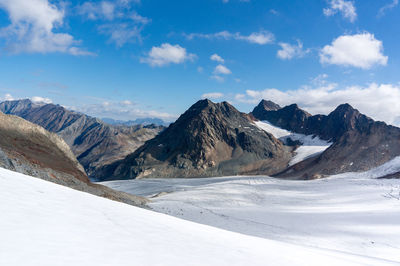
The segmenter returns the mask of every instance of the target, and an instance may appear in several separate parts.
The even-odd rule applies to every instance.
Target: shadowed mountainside
[[[156,137],[148,141],[141,147],[125,159],[103,168],[99,178],[104,179],[118,179],[152,177],[194,177],[221,176],[243,174],[271,174],[284,169],[291,157],[290,148],[285,146],[271,135],[256,127],[248,115],[241,113],[232,106],[226,102],[216,104],[208,100],[201,100],[194,104],[174,123]]]
[[[47,131],[41,127],[16,116],[6,115],[0,112],[0,167],[43,179],[49,181],[78,190],[115,200],[138,206],[146,204],[146,199],[125,193],[116,191],[101,185],[91,183],[83,168],[77,160],[64,140],[55,134]]]
[[[56,133],[64,139],[85,169],[89,176],[96,177],[96,170],[101,167],[123,158],[134,151],[139,147],[147,140],[152,138],[158,134],[164,127],[160,126],[150,125],[145,126],[141,125],[129,126],[107,124],[98,119],[79,113],[68,110],[60,105],[48,104],[36,104],[26,98],[25,100],[7,101],[0,103],[0,109],[3,113],[16,115],[43,127],[48,131]]]
[[[400,155],[400,128],[388,125],[383,122],[376,121],[362,114],[348,104],[339,105],[335,110],[328,115],[311,115],[294,104],[277,110],[262,109],[260,105],[251,113],[254,117],[260,120],[265,120],[276,126],[295,132],[310,135],[316,135],[322,139],[331,141],[333,144],[319,156],[307,159],[289,168],[276,176],[281,177],[312,178],[352,171],[365,171],[378,166]]]

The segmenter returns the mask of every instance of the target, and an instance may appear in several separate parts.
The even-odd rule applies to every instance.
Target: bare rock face
[[[285,168],[290,158],[289,148],[285,146],[271,135],[261,130],[254,125],[248,115],[239,112],[232,106],[226,102],[216,104],[208,100],[201,100],[188,109],[179,119],[156,137],[148,141],[141,147],[125,159],[103,168],[100,178],[107,179],[122,179],[152,177],[194,177],[221,176],[243,174],[270,174],[275,173]]]
[[[0,112],[0,167],[39,178],[65,186],[82,191],[133,205],[140,206],[146,203],[145,199],[124,193],[118,192],[104,186],[91,183],[84,170],[71,151],[69,147],[62,138],[55,134],[48,131],[41,127],[16,116],[6,115]]]
[[[377,122],[359,112],[348,104],[343,104],[338,106],[335,110],[328,115],[316,115],[312,116],[295,105],[291,105],[275,111],[264,110],[262,115],[252,113],[256,118],[262,120],[266,120],[275,125],[291,131],[308,135],[316,135],[323,139],[331,141],[333,144],[319,156],[305,160],[289,168],[276,176],[281,177],[311,179],[328,175],[354,171],[365,171],[383,164],[397,156],[400,156],[400,128],[388,125],[383,122]]]
[[[71,148],[73,152],[85,169],[89,176],[96,177],[96,170],[101,167],[123,158],[134,151],[139,147],[147,140],[152,138],[158,134],[164,127],[151,125],[144,126],[140,125],[131,126],[115,125],[111,125],[104,123],[99,119],[93,118],[77,112],[70,111],[61,106],[52,104],[36,104],[28,100],[20,100],[16,101],[7,101],[0,104],[0,110],[7,114],[11,114],[19,116],[25,119],[61,136]]]

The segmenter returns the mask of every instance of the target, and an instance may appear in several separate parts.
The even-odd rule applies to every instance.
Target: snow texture
[[[332,144],[327,141],[322,140],[317,136],[307,135],[296,133],[291,132],[287,130],[277,127],[271,124],[267,121],[258,121],[254,123],[261,129],[271,134],[278,139],[279,139],[285,143],[289,138],[295,141],[299,141],[303,144],[295,150],[295,155],[289,163],[290,166],[302,161],[308,158],[316,156],[320,154],[324,151]]]
[[[0,265],[120,265],[271,265],[378,265],[382,264],[393,265],[395,263],[364,256],[357,256],[347,253],[307,247],[249,236],[195,223],[98,197],[55,184],[0,168],[0,237]],[[388,227],[395,228],[392,220],[388,220]]]
[[[346,173],[318,180],[302,181],[285,180],[268,177],[232,177],[189,179],[151,179],[115,181],[105,183],[110,187],[132,193],[152,197],[151,207],[157,211],[192,221],[250,235],[287,243],[356,255],[368,259],[381,259],[380,263],[391,261],[400,264],[400,179],[376,179],[382,176],[400,171],[400,156],[387,163],[365,173]],[[284,253],[292,256],[291,251],[285,250]],[[370,265],[378,262],[365,262]]]

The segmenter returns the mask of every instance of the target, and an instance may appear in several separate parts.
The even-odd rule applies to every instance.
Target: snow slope
[[[106,184],[111,187],[136,194],[153,196],[160,192],[168,192],[153,198],[150,205],[154,210],[192,221],[246,234],[293,244],[339,251],[366,257],[372,257],[394,261],[400,264],[400,179],[377,179],[375,178],[400,171],[400,156],[384,165],[364,173],[347,173],[318,180],[304,181],[283,180],[267,177],[234,177],[191,179],[172,179],[113,181]]]
[[[366,257],[355,256],[350,254],[289,244],[281,242],[248,236],[182,220],[167,215],[138,208],[80,192],[48,182],[6,170],[0,168],[0,265],[123,265],[293,265],[368,265],[393,264],[393,262]]]
[[[295,150],[295,155],[289,163],[289,165],[293,165],[304,160],[308,158],[313,157],[321,153],[327,149],[331,145],[328,141],[322,140],[318,136],[307,135],[296,133],[291,132],[281,128],[275,126],[271,124],[267,121],[258,121],[254,123],[261,129],[271,134],[278,139],[284,142],[289,138],[294,141],[298,140],[303,144]]]

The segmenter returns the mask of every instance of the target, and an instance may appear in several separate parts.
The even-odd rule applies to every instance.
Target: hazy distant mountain
[[[116,179],[150,177],[197,177],[248,174],[270,174],[285,169],[291,156],[290,148],[285,146],[278,140],[271,135],[256,127],[248,115],[240,112],[226,102],[216,104],[208,100],[201,100],[188,109],[178,120],[153,139],[147,142],[127,158],[104,168],[99,176],[103,179]]]
[[[61,106],[52,104],[36,104],[28,100],[18,100],[14,101],[6,101],[0,104],[0,110],[5,113],[19,116],[29,121],[39,125],[52,132],[54,132],[61,136],[69,146],[79,161],[84,167],[89,176],[94,177],[98,168],[123,158],[134,151],[146,141],[157,135],[163,128],[162,126],[148,125],[145,126],[141,125],[130,126],[112,125],[107,124],[98,119],[79,113],[68,110]]]
[[[69,147],[62,138],[55,134],[47,131],[42,127],[34,124],[16,116],[7,115],[0,112],[0,167],[36,177],[62,185],[75,189],[111,199],[135,205],[141,205],[146,202],[143,198],[115,191],[107,187],[100,185],[91,183],[83,168],[76,159]]]
[[[169,123],[167,123],[161,119],[157,118],[140,118],[133,120],[126,121],[122,120],[117,120],[110,118],[102,118],[101,120],[106,123],[113,125],[123,125],[127,126],[138,125],[152,125],[150,124],[161,126],[168,126]]]
[[[251,115],[260,120],[267,120],[272,124],[291,131],[308,135],[315,135],[322,139],[331,141],[332,145],[320,155],[316,157],[308,159],[293,166],[278,175],[282,177],[314,178],[329,174],[334,174],[353,171],[364,171],[383,164],[393,158],[400,155],[400,128],[388,125],[383,122],[377,122],[359,112],[348,104],[342,104],[328,115],[315,115],[313,116],[301,109],[296,105],[292,105],[276,110],[269,110],[269,109],[253,111]]]

